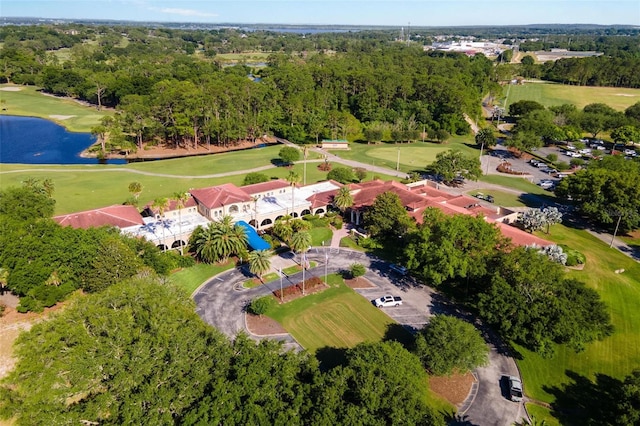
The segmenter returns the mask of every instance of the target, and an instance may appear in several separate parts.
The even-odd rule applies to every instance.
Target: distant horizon
[[[417,28],[473,28],[496,27],[525,27],[548,26],[586,26],[609,27],[627,27],[640,29],[640,24],[622,24],[618,23],[608,24],[601,24],[590,22],[576,22],[570,23],[548,22],[540,22],[516,24],[469,24],[447,25],[415,25],[408,23],[404,25],[378,24],[303,23],[269,22],[217,22],[195,21],[183,21],[140,19],[142,20],[109,18],[73,18],[30,16],[4,16],[0,18],[3,21],[19,20],[77,21],[113,22],[132,23],[140,24],[145,23],[172,24],[186,25],[191,24],[213,26],[245,26],[296,27],[350,27],[395,28],[406,27]]]
[[[228,24],[317,26],[448,27],[554,25],[640,26],[640,2],[636,0],[614,0],[606,1],[584,0],[348,0],[222,0],[216,1],[192,0],[2,0],[2,17],[63,20],[92,20],[220,25]]]

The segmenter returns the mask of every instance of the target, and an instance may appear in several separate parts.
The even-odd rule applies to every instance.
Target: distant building
[[[321,144],[321,148],[326,149],[343,149],[348,150],[349,148],[349,144],[347,140],[322,140]]]

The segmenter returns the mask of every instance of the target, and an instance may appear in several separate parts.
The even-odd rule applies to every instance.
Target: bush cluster
[[[332,170],[332,166],[331,163],[327,162],[323,162],[325,163],[321,163],[317,166],[318,170],[327,172]]]
[[[274,296],[279,299],[283,297],[293,296],[302,294],[302,281],[292,286],[284,288],[281,294],[279,289],[273,292]],[[312,277],[304,281],[305,285],[305,292],[313,290],[317,288],[325,285],[324,281],[318,277]]]

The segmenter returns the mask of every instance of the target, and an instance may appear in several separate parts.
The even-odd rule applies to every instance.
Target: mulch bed
[[[288,332],[275,320],[264,315],[260,316],[251,314],[246,314],[246,325],[249,332],[255,335],[261,336],[277,334],[284,334]]]
[[[359,278],[345,280],[345,284],[349,287],[353,289],[354,289],[372,288],[376,286],[373,284],[367,279],[363,277],[357,277]]]
[[[429,378],[429,386],[431,390],[452,404],[457,406],[463,403],[467,397],[475,379],[471,373],[467,373],[463,375],[455,374],[449,377],[445,376],[434,376]]]

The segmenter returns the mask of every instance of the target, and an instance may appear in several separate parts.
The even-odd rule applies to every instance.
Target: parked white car
[[[373,301],[374,305],[379,308],[386,307],[396,307],[402,305],[403,302],[401,297],[389,295],[385,295]]]
[[[511,401],[518,402],[522,401],[523,397],[523,390],[522,383],[520,379],[514,376],[509,376],[508,380],[509,382],[509,387],[510,397]]]

